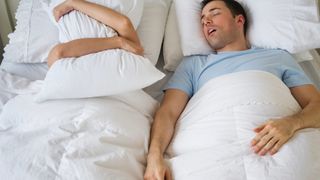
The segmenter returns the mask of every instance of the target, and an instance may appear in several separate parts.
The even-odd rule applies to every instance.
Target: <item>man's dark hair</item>
[[[234,17],[238,15],[243,15],[244,19],[245,17],[244,28],[244,34],[245,36],[247,31],[248,25],[248,19],[245,11],[241,4],[234,0],[203,0],[201,3],[202,9],[209,3],[213,1],[223,1],[226,5],[227,7],[231,12],[233,16]]]

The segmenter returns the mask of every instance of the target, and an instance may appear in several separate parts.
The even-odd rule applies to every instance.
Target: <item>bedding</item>
[[[146,58],[129,53],[122,50],[117,49],[88,55],[75,60],[59,61],[52,66],[45,81],[32,81],[12,75],[1,70],[0,91],[1,102],[0,127],[0,150],[1,154],[0,161],[0,174],[3,179],[13,180],[20,179],[40,180],[45,179],[97,179],[138,180],[142,179],[146,162],[146,156],[148,148],[150,126],[153,114],[158,104],[155,100],[140,89],[147,84],[147,80],[151,83],[163,76]],[[54,82],[59,84],[68,76],[77,78],[70,80],[63,88],[73,99],[47,101],[40,103],[34,101],[40,92],[46,92],[44,86],[52,76],[56,78]],[[107,91],[117,89],[117,95],[97,94],[101,86],[107,84]],[[79,92],[85,92],[94,91],[94,96],[98,98],[86,98],[93,96],[87,95],[81,98],[73,96]],[[65,76],[61,77],[63,70],[69,70]],[[80,83],[83,87],[77,87],[74,83]],[[88,60],[88,56],[98,58]],[[93,78],[97,74],[102,76]],[[49,91],[55,90],[49,87]]]
[[[59,34],[59,38],[60,42],[66,42],[77,39],[84,38],[95,38],[99,37],[101,38],[117,36],[116,31],[110,27],[98,21],[83,13],[76,10],[68,13],[61,17],[58,22],[56,22],[53,13],[53,9],[65,0],[53,0],[46,3],[44,2],[48,0],[44,0],[43,5],[52,21],[58,28]],[[108,7],[120,13],[126,15],[130,19],[136,29],[137,25],[138,27],[143,11],[144,0],[135,0],[131,1],[121,0],[113,0],[109,1],[99,0],[91,0],[91,2],[104,6]]]
[[[284,49],[292,53],[297,53],[303,51],[320,47],[320,34],[320,25],[317,0],[307,0],[299,1],[285,0],[281,1],[273,0],[266,1],[248,0],[237,0],[243,4],[249,17],[250,23],[248,30],[248,38],[251,44],[255,46],[269,48],[279,48]],[[196,54],[207,54],[212,51],[206,41],[201,29],[200,20],[200,15],[199,15],[201,7],[200,2],[203,0],[192,0],[188,1],[180,0],[176,0],[176,10],[178,21],[179,31],[181,36],[181,40],[183,55],[186,56]]]
[[[0,69],[1,69],[9,73],[22,77],[32,80],[43,80],[45,77],[48,70],[48,66],[47,63],[17,63],[9,61],[5,61],[1,63]]]
[[[75,179],[80,180],[95,179],[142,180],[146,162],[150,125],[152,121],[152,116],[157,105],[155,100],[141,90],[120,95],[98,98],[49,101],[41,104],[33,102],[34,96],[33,90],[26,88],[30,93],[22,92],[6,103],[0,116],[0,174],[3,179],[10,180],[23,179],[27,180],[60,179],[68,180]]]
[[[4,62],[31,63],[36,63],[47,62],[46,58],[51,48],[59,42],[59,38],[58,29],[51,22],[48,15],[48,4],[52,1],[46,0],[21,0],[17,9],[16,22],[17,24],[14,32],[9,35],[11,42],[5,47]],[[146,57],[155,65],[158,60],[162,43],[163,36],[167,17],[168,10],[170,6],[171,0],[144,0],[143,15],[137,28],[137,32],[145,51],[144,52]],[[46,37],[46,41],[43,41],[43,37]],[[40,30],[39,27],[43,27]]]
[[[159,71],[151,64],[149,60],[143,57],[121,49],[112,49],[90,54],[76,58],[68,58],[62,59],[54,63],[47,73],[42,90],[36,97],[36,102],[41,102],[46,100],[72,98],[83,98],[105,96],[118,94],[143,88],[163,78],[164,74]],[[75,39],[95,37],[110,37],[117,36],[115,30],[84,14],[78,11],[72,11],[66,14],[56,23],[59,30],[59,38],[61,42],[67,42]],[[54,8],[61,0],[55,2],[50,7]],[[53,18],[52,9],[48,13]],[[117,8],[118,3],[110,4]],[[115,1],[123,5],[126,3]],[[107,3],[104,1],[97,1],[101,3]]]
[[[166,27],[165,31],[165,35],[163,45],[164,66],[164,70],[165,69],[169,71],[175,71],[175,70],[182,60],[183,59],[183,55],[181,46],[180,41],[181,41],[178,27],[177,23],[178,23],[176,12],[175,2],[172,2],[169,13]]]
[[[49,20],[48,14],[42,7],[40,0],[20,0],[15,17],[16,21],[15,31],[9,35],[9,43],[4,49],[4,57],[3,62],[30,63],[37,63],[46,62],[47,57],[49,52],[54,45],[58,44],[58,33],[57,29]]]
[[[19,77],[9,73],[8,73],[0,68],[0,114],[1,114],[3,106],[11,99],[17,95],[18,94],[26,94],[36,92],[36,91],[39,87],[38,83],[30,80],[26,78]]]
[[[41,102],[46,100],[76,98],[83,98],[105,96],[118,94],[140,89],[150,85],[164,77],[164,74],[155,68],[150,61],[142,57],[125,51],[120,49],[114,49],[91,54],[77,58],[62,59],[54,63],[48,72],[45,79],[41,90],[34,99],[38,102]]]
[[[320,131],[315,129],[306,129],[299,132],[274,155],[258,156],[250,149],[250,142],[255,135],[253,129],[270,118],[278,118],[296,113],[302,109],[291,94],[289,89],[276,77],[270,73],[259,71],[244,71],[225,75],[211,80],[200,89],[190,101],[176,124],[175,134],[167,150],[167,159],[173,173],[174,179],[179,180],[210,179],[214,177],[217,179],[235,179],[240,180],[250,179],[254,180],[258,179],[271,180],[313,180],[320,178]]]
[[[169,71],[175,71],[175,70],[182,60],[183,58],[182,45],[179,30],[179,26],[178,26],[176,9],[175,4],[176,6],[176,2],[173,2],[171,6],[166,27],[165,36],[163,46],[164,62],[165,60],[164,69],[165,69]],[[299,62],[310,61],[314,59],[310,50],[292,54],[293,55],[298,63]],[[199,43],[204,44],[200,42],[205,40],[206,39],[201,39],[201,40],[196,36],[191,36],[193,37],[187,36],[188,40],[193,40]],[[198,45],[196,42],[194,47],[198,49]],[[211,49],[209,49],[205,54],[211,52]],[[188,47],[193,50],[193,47]],[[196,23],[199,21],[196,21],[192,23]],[[187,16],[191,16],[189,13]],[[256,30],[252,30],[253,33]],[[199,35],[202,35],[202,31],[201,34]],[[189,21],[188,24],[190,24]],[[182,35],[185,36],[185,34]],[[192,27],[195,28],[197,27]]]
[[[101,0],[89,0],[89,3],[90,2],[104,6],[105,6],[127,16],[131,21],[135,29],[136,29],[140,22],[141,17],[143,12],[144,0],[133,0],[129,1],[125,0],[107,0],[109,1]],[[44,8],[47,12],[52,22],[56,24],[56,21],[52,13],[54,8],[58,5],[64,2],[66,0],[40,0]],[[69,13],[68,14],[68,15],[61,18],[62,21],[69,21],[63,19],[68,18],[72,18],[72,16],[76,16],[78,21],[78,22],[82,20],[83,24],[77,24],[79,29],[76,30],[82,31],[81,30],[81,26],[83,29],[83,27],[95,25],[96,27],[96,23],[94,24],[85,24],[89,21],[85,20],[89,16],[83,16],[83,14],[78,12],[79,11],[73,11]],[[86,34],[88,32],[88,28],[84,28],[87,29]],[[95,29],[91,29],[91,30],[95,30],[98,28],[93,28]],[[70,13],[72,14],[74,15],[70,15]]]
[[[138,27],[137,32],[142,45],[144,48],[144,52],[145,56],[155,65],[157,64],[161,50],[162,43],[166,25],[168,12],[171,4],[172,0],[145,0],[143,14],[140,24]]]

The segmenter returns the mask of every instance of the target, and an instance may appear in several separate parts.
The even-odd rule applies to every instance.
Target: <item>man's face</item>
[[[236,22],[236,18],[234,18],[231,12],[228,8],[223,1],[212,1],[205,6],[202,11],[201,20],[202,27],[204,35],[212,49],[218,51],[222,49],[226,46],[237,40],[237,39],[239,35],[239,27],[238,27]]]

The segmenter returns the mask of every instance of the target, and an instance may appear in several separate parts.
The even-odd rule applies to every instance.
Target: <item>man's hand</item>
[[[251,145],[254,152],[262,156],[269,152],[272,155],[278,152],[282,145],[286,143],[294,134],[296,130],[295,120],[288,118],[284,118],[280,119],[272,119],[263,124],[253,130],[257,133],[257,134],[253,140],[251,141]]]
[[[169,168],[166,164],[163,158],[159,157],[156,157],[152,158],[148,158],[148,162],[146,170],[144,176],[144,180],[172,180],[171,173]]]

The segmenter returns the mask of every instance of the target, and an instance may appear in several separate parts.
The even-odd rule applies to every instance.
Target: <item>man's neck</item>
[[[244,39],[240,39],[242,40],[232,43],[231,43],[220,49],[216,50],[216,52],[221,52],[236,51],[241,51],[248,50],[249,48],[249,47],[246,40]]]

